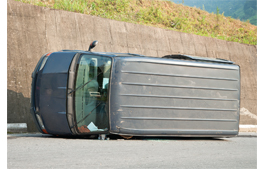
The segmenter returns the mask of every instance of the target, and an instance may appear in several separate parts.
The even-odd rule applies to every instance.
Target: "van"
[[[39,61],[32,75],[31,98],[31,112],[38,129],[42,133],[57,135],[83,136],[92,135],[118,135],[128,138],[134,136],[156,136],[211,137],[229,137],[236,136],[239,130],[240,88],[240,67],[229,60],[207,58],[178,54],[159,57],[150,57],[137,54],[123,53],[91,52],[91,48],[97,42],[93,42],[88,51],[74,50],[64,50],[43,55]]]

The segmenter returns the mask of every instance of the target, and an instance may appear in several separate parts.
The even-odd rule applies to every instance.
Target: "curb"
[[[236,137],[257,137],[257,133],[255,132],[239,132],[238,136]]]
[[[7,132],[22,133],[27,132],[27,123],[7,123]]]
[[[239,132],[250,132],[257,133],[257,125],[239,125]]]

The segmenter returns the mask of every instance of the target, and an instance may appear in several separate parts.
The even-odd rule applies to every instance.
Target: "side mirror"
[[[92,49],[97,45],[98,41],[93,41],[90,45],[88,51],[92,51],[90,50]]]

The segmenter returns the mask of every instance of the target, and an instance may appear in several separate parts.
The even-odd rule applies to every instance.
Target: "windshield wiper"
[[[91,110],[91,112],[78,122],[77,121],[77,125],[83,121],[96,109],[101,103],[101,101],[95,108]]]
[[[95,108],[91,110],[89,114],[87,115],[82,119],[75,124],[75,125],[71,126],[71,128],[75,127],[76,124],[77,125],[82,122],[95,110],[101,103],[101,101]]]
[[[85,86],[89,83],[96,78],[101,74],[104,72],[101,71],[100,73],[93,78],[87,82],[81,85],[75,89],[68,93],[69,94],[70,94]]]

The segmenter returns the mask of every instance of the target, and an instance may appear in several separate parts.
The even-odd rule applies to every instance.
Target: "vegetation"
[[[221,13],[224,13],[224,16],[231,16],[232,18],[239,19],[242,21],[247,21],[248,19],[250,23],[257,26],[257,1],[255,0],[207,0],[173,0],[173,2],[177,3],[181,3],[188,6],[195,7],[193,6],[200,8],[209,12],[209,13],[216,12],[216,8],[219,7]]]
[[[247,44],[257,45],[257,26],[253,25],[248,22],[242,22],[239,20],[232,19],[231,17],[225,17],[224,14],[220,14],[220,9],[216,6],[216,14],[205,11],[198,8],[185,6],[182,4],[176,4],[170,1],[152,0],[16,0],[26,3],[57,9],[70,11],[107,18],[115,20],[154,26],[172,30],[195,34],[210,37]]]

